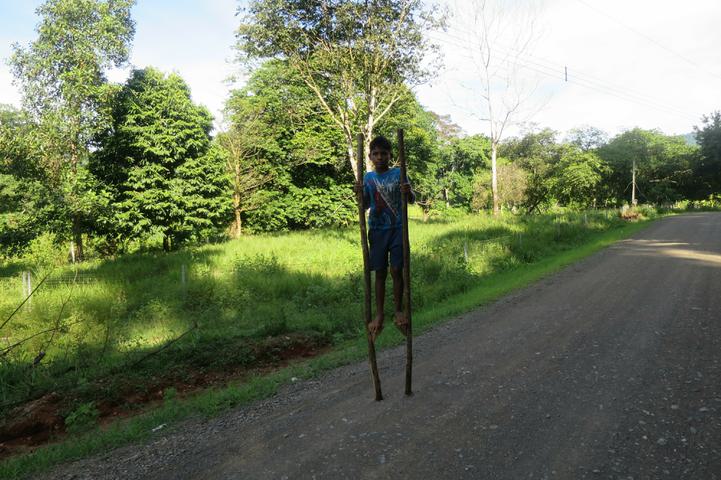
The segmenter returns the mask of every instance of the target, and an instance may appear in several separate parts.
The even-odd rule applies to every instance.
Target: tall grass
[[[358,230],[352,228],[248,237],[226,243],[193,248],[170,254],[147,253],[82,264],[75,273],[70,265],[53,270],[49,281],[32,296],[32,304],[24,306],[0,332],[0,404],[5,412],[15,404],[53,390],[72,388],[80,401],[87,401],[83,388],[102,377],[103,395],[117,395],[116,377],[141,383],[155,375],[182,374],[189,368],[202,369],[214,365],[253,365],[252,342],[288,334],[303,334],[329,345],[362,335],[362,268]],[[417,314],[472,288],[486,276],[520,268],[558,252],[582,244],[599,233],[625,224],[612,211],[526,216],[500,216],[471,215],[453,219],[432,219],[425,223],[411,214],[412,283],[414,310]],[[4,270],[15,274],[0,280],[0,322],[14,310],[22,297],[20,275],[15,267],[5,265]],[[61,278],[82,278],[83,282],[57,281]],[[19,342],[24,342],[8,351],[4,349]],[[97,386],[89,396],[98,395]],[[166,346],[158,355],[151,354]]]

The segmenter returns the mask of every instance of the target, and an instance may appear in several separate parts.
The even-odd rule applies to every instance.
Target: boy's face
[[[370,159],[374,166],[376,171],[382,172],[388,170],[389,163],[391,158],[391,155],[389,151],[378,147],[375,148],[370,151]]]

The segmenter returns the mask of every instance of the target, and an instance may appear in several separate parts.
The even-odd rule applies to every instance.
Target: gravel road
[[[446,479],[721,479],[721,213],[698,213],[662,219],[640,233],[493,304],[453,320],[417,338],[415,343],[414,396],[404,397],[403,348],[387,350],[379,355],[385,400],[375,403],[366,362],[334,370],[318,380],[294,383],[272,398],[211,420],[186,422],[171,431],[160,430],[148,445],[121,448],[105,455],[65,465],[39,479],[274,479],[319,478],[388,479],[411,478]]]

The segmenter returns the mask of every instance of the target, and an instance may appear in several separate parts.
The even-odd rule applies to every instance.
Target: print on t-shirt
[[[369,228],[374,229],[389,229],[401,226],[401,204],[400,181],[400,170],[397,168],[393,168],[379,175],[377,172],[368,172],[365,176],[364,186],[366,198],[370,201],[369,205],[370,209],[368,218]]]

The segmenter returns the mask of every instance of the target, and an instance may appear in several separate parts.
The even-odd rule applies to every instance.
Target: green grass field
[[[107,261],[83,264],[77,275],[84,283],[58,282],[57,278],[75,278],[71,267],[55,268],[33,297],[31,309],[26,304],[0,332],[4,348],[0,366],[0,415],[7,415],[16,405],[51,392],[63,392],[62,409],[66,430],[79,433],[92,428],[106,405],[131,409],[129,398],[157,389],[166,407],[180,385],[192,385],[199,373],[208,377],[220,372],[239,372],[240,383],[221,393],[204,394],[180,407],[160,409],[139,422],[186,416],[194,411],[216,411],[232,404],[271,393],[292,371],[301,376],[360,357],[363,351],[362,270],[359,235],[355,228],[248,237],[222,244],[202,246],[170,254],[138,254]],[[566,213],[551,215],[490,217],[477,215],[423,222],[411,213],[412,279],[414,330],[417,334],[443,318],[475,307],[576,259],[641,226],[621,220],[615,212]],[[15,274],[0,283],[0,320],[8,317],[22,299],[22,285],[18,265],[4,265],[0,275]],[[259,368],[287,365],[286,354],[303,348],[330,352],[301,367],[292,367],[265,376],[268,382],[259,381]],[[105,440],[87,438],[82,442],[58,457],[46,452],[46,464],[105,448]],[[379,346],[397,343],[401,337],[394,329],[385,329]],[[12,471],[22,471],[23,459],[14,459]],[[123,441],[138,438],[125,431]],[[34,277],[39,280],[46,272],[38,271]],[[44,357],[33,365],[42,350]]]

